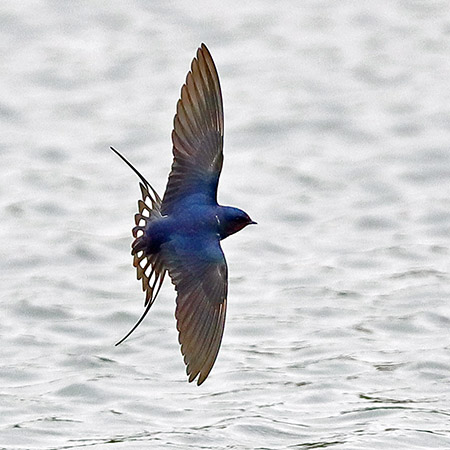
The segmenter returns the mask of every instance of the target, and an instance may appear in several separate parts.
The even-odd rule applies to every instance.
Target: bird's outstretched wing
[[[217,237],[211,236],[206,238],[179,236],[163,245],[164,262],[177,292],[176,309],[177,328],[179,332],[179,341],[190,383],[198,376],[198,386],[203,383],[212,369],[219,350],[223,334],[226,314],[227,294],[227,264]]]
[[[217,71],[211,56],[206,46],[202,44],[191,64],[191,70],[187,73],[186,81],[181,90],[181,97],[177,104],[177,110],[174,120],[174,128],[172,133],[173,151],[174,160],[162,204],[161,213],[164,215],[172,213],[182,201],[192,196],[207,204],[215,204],[217,200],[217,187],[223,161],[223,104],[221,90]]]

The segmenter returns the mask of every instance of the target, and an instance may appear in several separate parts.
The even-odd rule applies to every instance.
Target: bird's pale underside
[[[142,198],[139,202],[133,230],[134,241],[132,245],[133,263],[137,270],[137,278],[142,281],[142,288],[145,293],[144,312],[133,328],[117,345],[124,341],[143,320],[157,296],[167,272],[177,292],[176,316],[179,339],[189,381],[197,380],[198,386],[205,381],[215,362],[223,335],[227,301],[228,273],[226,261],[219,241],[254,222],[239,208],[224,207],[217,204],[217,186],[223,162],[223,109],[222,96],[217,71],[208,49],[202,44],[193,60],[178,102],[172,135],[173,151],[174,158],[166,189],[162,200],[141,174],[121,155],[113,149],[132,169],[139,176]]]

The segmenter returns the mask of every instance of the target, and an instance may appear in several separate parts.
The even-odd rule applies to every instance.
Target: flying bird
[[[132,329],[116,345],[122,344],[141,323],[153,304],[168,272],[177,293],[175,315],[177,322],[178,337],[190,383],[197,378],[197,384],[201,385],[209,374],[216,360],[223,335],[227,304],[228,274],[227,265],[220,241],[255,222],[243,210],[233,207],[219,205],[217,201],[217,187],[223,163],[223,144],[224,124],[222,95],[217,71],[210,52],[202,43],[192,63],[178,101],[172,134],[173,152],[173,162],[163,199],[129,161],[116,150],[110,147],[139,177],[142,198],[138,202],[138,212],[135,216],[135,226],[132,231],[134,239],[132,246],[133,264],[137,270],[137,278],[142,281],[142,288],[145,293],[144,312]]]

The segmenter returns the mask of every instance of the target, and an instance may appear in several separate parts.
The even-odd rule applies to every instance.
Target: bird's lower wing
[[[164,260],[177,293],[177,305],[176,310],[177,328],[179,332],[179,341],[190,383],[198,376],[197,385],[202,384],[210,372],[216,360],[223,334],[226,314],[227,294],[227,265],[217,236],[204,239],[193,236],[189,238],[176,238],[163,246]]]

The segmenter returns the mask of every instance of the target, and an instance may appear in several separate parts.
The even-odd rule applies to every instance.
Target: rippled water
[[[298,1],[162,2],[127,2],[5,1],[0,7],[0,86],[0,153],[2,165],[0,183],[0,266],[2,319],[0,323],[0,449],[142,448],[199,449],[283,449],[287,448],[386,449],[450,448],[449,270],[450,202],[450,17],[447,1],[390,1],[372,2]],[[259,224],[223,242],[230,269],[229,311],[222,348],[212,374],[202,387],[187,383],[173,319],[175,292],[167,283],[143,326],[123,346],[113,347],[139,316],[143,300],[129,254],[131,228],[139,192],[136,177],[108,148],[112,144],[125,154],[162,193],[171,162],[170,130],[179,90],[196,49],[202,40],[210,47],[222,79],[226,118],[225,166],[220,185],[220,201],[244,208]]]

